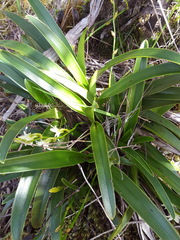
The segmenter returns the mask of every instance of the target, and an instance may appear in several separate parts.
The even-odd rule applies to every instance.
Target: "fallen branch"
[[[0,119],[1,120],[4,122],[5,122],[15,109],[18,104],[22,101],[23,97],[19,96],[16,96],[13,102],[9,108],[2,117],[2,119]]]

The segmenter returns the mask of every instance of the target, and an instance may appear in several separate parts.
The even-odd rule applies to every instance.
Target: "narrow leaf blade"
[[[113,184],[112,183],[112,179],[110,163],[108,156],[108,153],[106,140],[104,131],[102,125],[98,122],[94,122],[91,126],[90,132],[94,157],[95,161],[98,178],[99,183],[103,201],[104,206],[107,213],[110,218],[113,219],[115,215],[116,209],[115,197]]]
[[[20,180],[18,187],[16,191],[15,198],[13,204],[12,210],[11,225],[11,231],[13,240],[17,240],[21,239],[21,236],[25,222],[26,217],[32,200],[35,190],[41,171],[34,171],[32,172],[24,173]]]
[[[112,167],[113,180],[115,189],[119,195],[123,197],[125,201],[127,201],[130,206],[143,218],[158,236],[162,239],[168,239],[179,240],[179,236],[177,232],[172,226],[169,222],[162,214],[158,209],[150,200],[140,188],[138,188],[136,184],[131,180],[130,180],[128,176],[115,167]]]

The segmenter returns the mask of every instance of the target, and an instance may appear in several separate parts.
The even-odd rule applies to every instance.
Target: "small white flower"
[[[20,140],[25,140],[26,142],[30,142],[34,140],[34,136],[30,133],[26,134],[24,131],[24,135],[19,136],[18,138],[22,139]]]
[[[20,135],[19,137],[15,139],[16,142],[25,144],[26,145],[32,145],[34,140],[35,140],[36,136],[34,134],[28,133],[27,135],[24,131],[24,135]]]
[[[49,147],[49,142],[43,141],[45,140],[39,140],[41,141],[36,141],[36,144],[39,146],[43,146],[45,148]]]
[[[56,127],[58,126],[52,126],[52,128],[50,128],[50,131],[55,133],[55,137],[59,137],[63,132],[68,131],[67,129],[60,129]]]
[[[44,140],[36,141],[36,143],[40,148],[41,146],[45,149],[52,150],[54,149],[49,148],[49,143],[50,143],[49,139]]]

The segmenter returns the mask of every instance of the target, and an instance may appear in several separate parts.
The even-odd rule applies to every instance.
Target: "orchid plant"
[[[97,178],[104,210],[107,217],[115,225],[115,229],[108,239],[114,239],[124,228],[135,212],[144,220],[161,239],[165,240],[169,239],[178,240],[179,236],[170,219],[176,220],[179,209],[179,190],[180,182],[178,174],[171,163],[156,147],[155,140],[159,138],[174,149],[180,152],[180,131],[176,125],[162,115],[180,101],[180,90],[177,86],[180,82],[180,54],[166,49],[149,48],[147,40],[143,41],[139,49],[115,56],[89,78],[86,74],[85,49],[86,30],[82,35],[79,42],[77,54],[72,48],[61,30],[52,17],[39,0],[28,0],[37,16],[28,16],[24,19],[10,12],[4,12],[8,17],[21,27],[27,35],[26,43],[9,40],[0,40],[0,46],[10,50],[0,50],[0,71],[4,74],[0,75],[0,86],[26,98],[36,103],[52,105],[50,110],[21,119],[13,124],[3,137],[0,147],[0,182],[16,178],[20,179],[16,192],[4,201],[6,207],[10,200],[12,205],[11,222],[11,234],[13,240],[21,239],[28,211],[31,211],[31,223],[34,228],[41,228],[35,239],[45,239],[48,235],[52,239],[67,239],[68,231],[63,231],[62,226],[67,213],[67,207],[72,208],[72,198],[66,199],[66,191],[79,188],[73,183],[71,169],[86,163],[92,169],[96,169]],[[129,59],[135,59],[135,64],[132,72],[127,73],[120,79],[116,79],[112,69],[109,79],[108,87],[97,91],[98,78],[109,69],[118,64]],[[28,124],[38,119],[55,119],[40,131],[33,132],[28,128]],[[122,217],[118,217],[115,193],[126,201],[128,206]],[[90,194],[86,187],[82,187],[84,195],[73,222],[68,228],[72,229]],[[42,53],[52,47],[60,59],[59,63],[54,62]],[[71,126],[68,122],[67,114],[80,116],[78,121]],[[166,210],[161,212],[151,198],[152,193]],[[148,58],[165,60],[159,65],[149,64]],[[150,197],[143,187],[143,183],[150,188]],[[11,150],[14,143],[18,144],[18,148],[13,151]],[[62,200],[62,206],[56,205]],[[79,192],[78,199],[82,198]],[[65,105],[65,110],[60,107]]]

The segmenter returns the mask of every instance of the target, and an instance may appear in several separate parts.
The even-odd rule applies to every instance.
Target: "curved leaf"
[[[47,40],[51,45],[54,49],[63,62],[75,78],[78,84],[83,87],[88,88],[88,82],[84,74],[77,61],[72,53],[68,48],[63,40],[58,37],[51,29],[42,22],[34,17],[32,16],[28,16],[28,18],[40,32],[44,35]]]
[[[28,1],[32,7],[38,18],[45,24],[50,27],[50,28],[64,43],[70,52],[71,51],[73,55],[74,54],[70,45],[64,35],[62,31],[57,24],[53,18],[50,14],[49,12],[39,0],[28,0]]]
[[[10,64],[3,62],[0,61],[0,71],[2,72],[11,79],[12,83],[12,84],[16,84],[19,87],[25,91],[27,91],[25,87],[24,81],[25,75],[23,74]]]
[[[169,108],[168,109],[172,108],[175,105],[180,101],[174,100],[157,100],[157,95],[155,99],[154,99],[152,94],[149,99],[144,98],[142,104],[142,109],[145,110],[149,110],[158,108],[163,107],[169,107]],[[169,106],[171,106],[170,108]]]
[[[87,158],[87,155],[78,152],[65,150],[55,150],[53,151],[49,151],[41,153],[31,154],[31,155],[12,158],[8,158],[4,164],[0,164],[0,173],[2,174],[13,173],[30,171],[35,170],[50,169],[54,169],[64,167],[73,166],[80,163],[84,162]]]
[[[100,95],[99,100],[102,99],[108,98],[115,95],[120,93],[124,91],[130,87],[141,82],[145,81],[145,80],[160,76],[165,75],[177,74],[180,73],[180,66],[176,64],[172,63],[164,63],[166,64],[157,65],[141,70],[138,72],[130,74],[129,75],[122,78],[116,83],[112,86],[103,92],[101,96]]]
[[[8,48],[13,50],[19,53],[23,56],[25,56],[32,60],[42,69],[44,69],[53,73],[55,73],[60,76],[63,77],[72,81],[75,81],[65,70],[45,56],[40,52],[26,44],[12,40],[1,40],[0,42],[0,46]]]
[[[122,172],[117,168],[113,166],[112,169],[113,180],[115,189],[120,196],[124,198],[124,199],[144,220],[162,240],[172,239],[175,240],[179,240],[179,236],[175,229],[173,227],[169,222],[162,214],[158,209],[150,200],[140,188],[124,173]]]
[[[110,218],[113,219],[115,215],[116,209],[115,197],[114,190],[112,182],[112,178],[111,171],[110,161],[108,157],[108,153],[106,139],[104,131],[102,125],[98,122],[93,122],[91,126],[90,133],[92,144],[93,154],[94,156],[97,173],[100,189],[104,206],[107,213]]]
[[[126,109],[126,113],[128,117],[126,118],[124,128],[124,134],[130,129],[134,130],[135,127],[138,121],[138,118],[140,110],[142,100],[144,92],[144,88],[145,82],[141,82],[129,88],[128,92]],[[137,58],[136,61],[134,68],[134,73],[138,72],[141,70],[146,68],[147,66],[147,58]],[[148,41],[146,40],[144,41],[143,41],[140,47],[141,48],[147,48],[148,46]],[[131,135],[128,136],[131,137]]]
[[[177,126],[167,119],[160,115],[152,111],[150,111],[146,110],[148,111],[143,111],[141,115],[144,118],[146,118],[159,124],[163,126],[168,129],[178,137],[180,138],[180,130]]]
[[[180,74],[176,74],[174,75],[167,76],[160,78],[159,78],[155,80],[151,81],[147,83],[146,82],[145,89],[145,96],[148,96],[162,91],[176,84],[180,83]]]
[[[30,81],[26,79],[25,80],[25,85],[28,91],[32,96],[32,97],[38,101],[38,103],[45,104],[43,105],[50,104],[55,104],[55,103],[54,99],[45,92],[45,93],[41,91],[41,90],[37,85]]]
[[[42,88],[44,89],[52,95],[58,98],[68,106],[74,110],[82,114],[84,114],[84,109],[86,105],[82,99],[76,94],[67,88],[62,85],[61,85],[51,78],[49,77],[40,70],[24,60],[6,51],[0,50],[0,58],[2,59],[9,64],[13,64],[13,66],[19,70],[31,80]]]
[[[4,163],[8,151],[13,140],[20,131],[30,122],[39,118],[53,118],[58,119],[62,117],[62,113],[58,111],[58,110],[54,108],[55,109],[50,109],[50,110],[44,113],[39,114],[31,116],[21,119],[17,122],[12,125],[6,133],[3,138],[0,145],[0,162],[3,163]]]
[[[86,69],[85,54],[85,38],[87,30],[88,29],[85,29],[82,34],[79,41],[78,46],[77,60],[84,74],[86,75]]]
[[[136,164],[138,168],[142,173],[148,180],[153,187],[154,191],[155,190],[162,202],[165,206],[171,215],[173,219],[174,217],[175,219],[175,213],[169,198],[164,189],[157,178],[151,174],[143,167],[142,162],[143,161],[145,162],[146,160],[135,151],[131,149],[127,149],[130,150],[131,150],[131,159],[136,159]],[[150,166],[147,163],[148,167]],[[129,152],[128,150],[127,152]],[[139,162],[138,160],[139,158]]]
[[[21,236],[25,222],[26,217],[36,188],[37,182],[39,178],[41,171],[34,171],[32,172],[24,173],[19,182],[18,187],[16,191],[15,197],[12,208],[11,225],[11,230],[12,238],[13,240],[17,240],[21,239]]]
[[[133,50],[120,55],[111,60],[98,72],[98,76],[102,75],[104,72],[113,66],[119,63],[129,59],[135,58],[139,58],[143,57],[148,58],[157,58],[162,59],[175,63],[180,64],[180,54],[176,52],[174,52],[170,50],[154,48],[145,48],[147,49],[143,49]]]
[[[43,36],[34,26],[34,25],[29,22],[21,17],[11,12],[4,11],[5,15],[7,16],[13,21],[26,33],[37,43],[42,50],[42,51],[46,51],[50,46],[48,42]]]
[[[148,172],[149,175],[154,176],[154,175],[151,169],[145,160],[134,150],[130,148],[126,148],[128,149],[123,149],[124,152],[132,157],[132,160],[138,168],[143,169],[147,172]]]
[[[159,101],[160,100],[177,100],[175,101],[180,102],[180,88],[178,87],[172,87],[168,88],[163,91],[159,92],[155,94],[153,94],[149,96],[147,96],[144,98],[145,100],[152,99]]]
[[[35,101],[30,94],[26,91],[25,91],[14,82],[14,81],[7,77],[3,75],[0,75],[0,87],[1,87],[15,94],[24,97],[22,98],[31,99],[33,101]]]
[[[59,172],[59,169],[55,169],[51,170],[46,170],[41,176],[38,182],[37,189],[34,198],[31,214],[31,223],[34,228],[39,228],[42,226],[43,220],[44,215],[46,210],[47,205],[50,195],[49,189],[53,187],[56,180],[57,176]]]
[[[163,126],[155,122],[151,122],[151,123],[146,122],[145,124],[144,122],[143,128],[144,128],[160,137],[162,139],[166,142],[174,147],[178,150],[180,151],[180,139],[179,139],[171,132],[166,128]]]

